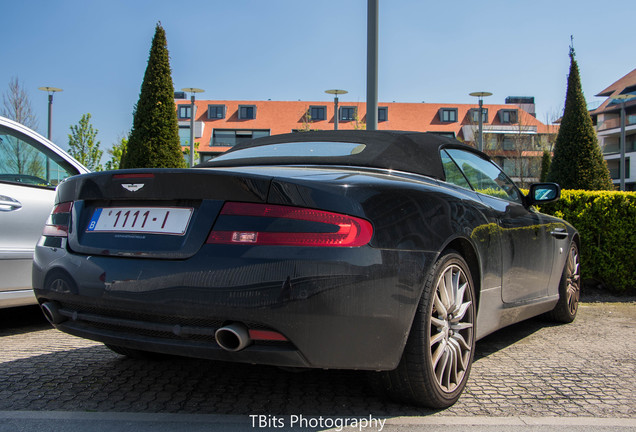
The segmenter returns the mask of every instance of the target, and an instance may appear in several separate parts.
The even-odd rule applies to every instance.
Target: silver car
[[[20,124],[0,116],[0,308],[34,304],[36,300],[31,287],[31,272],[33,253],[53,204],[57,184],[66,178],[78,174],[87,173],[88,169],[75,160],[63,150],[39,134]]]

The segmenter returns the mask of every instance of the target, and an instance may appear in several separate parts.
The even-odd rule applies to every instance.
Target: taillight
[[[154,178],[155,176],[154,174],[150,173],[127,173],[123,174],[114,174],[112,178],[115,179],[135,179],[150,178]]]
[[[358,247],[368,244],[374,232],[371,223],[364,219],[342,214],[312,209],[277,205],[227,202],[221,211],[220,216],[208,238],[207,243],[224,244],[304,246],[313,247]]]
[[[73,203],[71,202],[65,202],[56,205],[50,215],[43,230],[43,235],[49,237],[67,237],[70,223],[70,215]]]

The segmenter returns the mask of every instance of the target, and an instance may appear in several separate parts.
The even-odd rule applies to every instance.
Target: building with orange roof
[[[621,131],[621,115],[622,101],[619,97],[634,95],[624,100],[625,109],[625,190],[636,191],[636,69],[633,70],[596,95],[607,98],[598,108],[590,112],[597,132],[598,139],[609,168],[611,177],[615,185],[620,185]]]
[[[324,130],[335,129],[335,113],[333,101],[262,101],[196,100],[195,105],[195,142],[202,162],[224,152],[242,141],[263,136],[310,130]],[[483,104],[483,115],[484,148],[511,176],[523,184],[537,178],[542,151],[555,133],[555,126],[545,125],[521,107],[534,111],[534,99],[526,98],[509,98],[526,104]],[[392,102],[378,104],[378,130],[401,130],[430,132],[455,138],[474,145],[478,129],[478,104],[428,103],[400,103]],[[338,109],[338,129],[365,129],[366,107],[365,102],[352,102],[340,99]],[[182,144],[189,147],[191,102],[178,92],[175,100]]]

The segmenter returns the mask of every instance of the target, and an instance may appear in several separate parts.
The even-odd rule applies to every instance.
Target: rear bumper
[[[175,261],[76,255],[67,253],[64,248],[52,249],[40,245],[36,250],[33,274],[34,289],[39,302],[56,302],[65,318],[55,325],[61,331],[106,343],[149,351],[220,360],[287,366],[382,370],[395,368],[400,358],[420,296],[423,278],[435,257],[435,253],[380,250],[368,247],[331,249],[321,248],[263,247],[205,245],[192,259]],[[282,333],[288,341],[257,341],[239,352],[223,351],[215,341],[214,332],[223,325],[234,322],[244,323],[249,329],[264,329]],[[67,279],[65,287],[49,283],[51,277]]]

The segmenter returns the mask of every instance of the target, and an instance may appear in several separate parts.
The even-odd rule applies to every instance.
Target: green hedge
[[[559,201],[541,207],[541,212],[563,218],[579,230],[581,241],[581,270],[583,280],[593,280],[601,283],[614,292],[626,294],[636,294],[636,192],[618,192],[598,191],[564,190]]]

